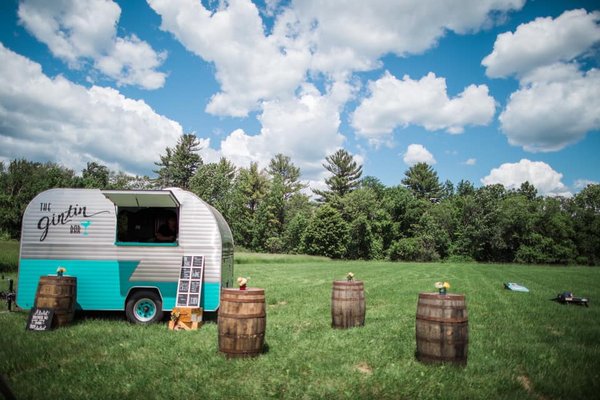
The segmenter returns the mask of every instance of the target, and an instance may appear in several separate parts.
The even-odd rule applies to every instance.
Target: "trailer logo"
[[[44,216],[40,218],[37,225],[38,229],[42,231],[40,238],[40,242],[45,240],[49,232],[50,227],[69,224],[73,221],[73,217],[83,217],[88,219],[80,222],[79,224],[71,224],[70,229],[70,234],[81,234],[84,236],[88,236],[88,228],[92,223],[89,219],[100,214],[109,213],[107,210],[101,211],[94,213],[88,214],[86,206],[80,206],[77,204],[73,205],[69,205],[68,209],[60,213],[54,213],[50,216]],[[40,211],[51,213],[51,203],[40,203]]]

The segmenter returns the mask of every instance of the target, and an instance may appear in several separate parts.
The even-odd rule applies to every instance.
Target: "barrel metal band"
[[[454,323],[468,323],[468,318],[462,317],[464,318],[449,318],[431,317],[425,316],[418,314],[417,314],[416,318],[417,320],[421,320],[435,322],[440,322],[445,323],[443,322]]]
[[[364,300],[364,297],[356,298],[345,298],[333,297],[332,295],[332,300],[349,301]]]
[[[257,318],[266,317],[266,313],[262,312],[264,313],[241,315],[237,314],[219,313],[219,317],[229,318],[236,319],[244,319]]]
[[[468,344],[468,338],[463,338],[462,340],[458,340],[448,341],[443,338],[441,340],[438,338],[431,338],[419,335],[415,335],[418,342],[437,343],[444,343],[448,345],[451,345]]]
[[[264,298],[256,299],[247,299],[233,298],[225,297],[225,296],[221,298],[221,301],[225,301],[233,303],[255,303],[259,304],[264,303]]]
[[[425,308],[444,309],[455,309],[457,310],[466,309],[466,307],[459,307],[446,305],[428,304],[421,304],[423,303],[419,304],[419,305]]]

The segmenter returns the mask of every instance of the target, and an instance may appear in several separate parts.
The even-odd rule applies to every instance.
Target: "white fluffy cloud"
[[[137,173],[146,173],[154,167],[154,163],[167,146],[174,146],[183,129],[178,123],[156,113],[143,101],[126,98],[115,89],[93,86],[89,89],[71,82],[60,76],[53,78],[44,75],[39,64],[13,52],[0,44],[0,157],[12,159],[21,157],[32,160],[52,160],[79,171],[90,161],[97,161],[112,168]]]
[[[599,182],[591,180],[585,179],[578,179],[574,182],[573,187],[580,190],[585,188],[589,185],[594,185],[599,184]]]
[[[121,11],[120,7],[112,1],[76,0],[24,0],[20,3],[18,13],[20,22],[32,35],[48,46],[53,55],[67,62],[71,68],[80,69],[90,60],[95,68],[121,85],[136,85],[146,89],[157,89],[164,85],[166,74],[156,70],[164,61],[166,53],[156,53],[150,45],[133,35],[125,37],[116,37],[116,27]]]
[[[493,52],[482,60],[482,64],[487,67],[487,75],[491,77],[503,77],[515,74],[519,78],[520,88],[511,94],[505,108],[499,116],[501,127],[510,144],[523,147],[526,151],[535,152],[557,151],[584,138],[587,133],[600,129],[600,73],[597,69],[582,71],[581,65],[574,60],[578,57],[587,55],[600,41],[600,11],[590,12],[582,9],[567,11],[555,19],[549,18],[538,18],[531,22],[519,25],[514,33],[508,32],[499,35],[495,43]]]
[[[489,175],[480,180],[485,185],[495,184],[499,183],[510,189],[518,189],[523,182],[527,181],[537,188],[539,193],[543,195],[558,196],[571,196],[571,194],[566,186],[561,182],[563,175],[555,171],[547,164],[543,162],[535,162],[527,159],[523,159],[516,163],[506,163],[497,168],[492,169]]]
[[[339,132],[340,119],[338,97],[337,91],[345,88],[332,88],[328,94],[322,95],[312,86],[306,85],[298,98],[282,101],[265,102],[263,112],[259,118],[262,125],[261,132],[255,135],[250,135],[240,129],[233,132],[220,143],[220,154],[233,161],[237,165],[246,166],[253,161],[258,162],[261,167],[266,167],[269,161],[275,154],[280,153],[292,156],[294,163],[301,168],[304,176],[308,179],[316,179],[323,173],[322,162],[325,157],[333,152],[343,144],[344,138]]]
[[[474,158],[470,158],[466,160],[464,164],[469,166],[473,166],[476,165],[477,160]]]
[[[216,69],[216,77],[221,86],[221,91],[212,97],[205,111],[216,115],[245,116],[251,111],[258,109],[260,100],[289,99],[304,80],[310,59],[310,53],[306,43],[288,38],[288,25],[279,23],[276,28],[277,33],[266,37],[263,27],[263,22],[255,5],[250,0],[232,0],[213,12],[205,8],[199,0],[148,0],[149,5],[162,17],[161,29],[170,32],[190,51],[207,61],[214,62]]]
[[[285,7],[276,1],[267,1],[265,14],[277,12],[271,32],[266,32],[259,10],[250,0],[233,0],[218,3],[216,9],[210,10],[197,0],[147,0],[150,5],[162,18],[161,29],[170,32],[190,51],[207,61],[214,63],[221,91],[213,95],[206,109],[210,114],[245,117],[250,111],[259,110],[262,101],[289,99],[310,74],[324,74],[328,79],[345,81],[355,71],[369,70],[380,67],[379,57],[389,53],[394,53],[402,56],[413,53],[420,53],[432,47],[449,30],[460,33],[476,30],[491,22],[492,16],[521,8],[525,0],[462,0],[459,7],[456,2],[431,0],[392,2],[385,0],[333,0],[325,2],[318,0],[293,1]]]
[[[402,56],[421,53],[432,47],[450,30],[460,34],[479,29],[483,26],[492,23],[490,12],[494,11],[496,15],[521,8],[525,0],[467,0],[455,1],[421,0],[416,1],[360,0],[298,0],[292,2],[292,9],[305,33],[309,37],[314,49],[313,69],[332,73],[351,70],[369,70],[379,66],[378,59],[385,54],[392,53]]]
[[[367,138],[375,144],[388,140],[391,133],[398,126],[406,126],[411,124],[420,125],[431,131],[444,129],[451,133],[461,133],[466,125],[484,125],[490,122],[495,112],[495,101],[488,93],[487,85],[470,85],[454,98],[448,98],[445,78],[437,78],[434,73],[430,73],[419,80],[413,80],[405,75],[401,81],[387,71],[381,79],[369,82],[369,96],[363,100],[354,112],[351,118],[351,123],[359,135]]]
[[[423,145],[419,144],[410,144],[407,148],[406,152],[403,155],[403,159],[404,163],[410,166],[423,162],[433,166],[436,162],[434,157]]]
[[[498,35],[494,47],[493,52],[484,58],[482,63],[486,68],[487,75],[491,77],[504,77],[514,74],[522,76],[538,67],[561,61],[568,61],[588,51],[588,49],[600,41],[600,12],[596,11],[588,13],[582,9],[565,12],[555,19],[549,18],[538,18],[531,22],[519,25],[515,32],[508,32]]]
[[[600,70],[593,69],[585,73],[578,71],[575,65],[556,64],[545,68],[539,68],[524,81],[519,89],[511,95],[505,109],[499,117],[501,128],[508,138],[510,144],[523,147],[526,151],[537,152],[556,151],[580,140],[589,132],[600,129]]]

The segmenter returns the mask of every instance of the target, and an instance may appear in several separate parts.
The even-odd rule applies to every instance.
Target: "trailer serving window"
[[[163,191],[103,191],[104,196],[114,203],[117,217],[116,244],[124,246],[176,246],[178,237],[180,204],[170,190]]]

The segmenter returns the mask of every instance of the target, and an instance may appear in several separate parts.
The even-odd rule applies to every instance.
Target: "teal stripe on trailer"
[[[201,307],[206,311],[216,311],[219,306],[220,296],[220,291],[221,287],[220,283],[212,282],[203,282],[202,288],[201,303]]]
[[[25,310],[33,307],[39,278],[42,276],[55,274],[58,267],[63,267],[67,270],[66,275],[77,277],[77,308],[84,310],[124,310],[125,300],[131,288],[146,287],[158,288],[163,299],[163,310],[171,310],[175,305],[177,286],[177,281],[167,282],[145,281],[129,281],[130,278],[140,261],[108,260],[55,260],[33,259],[21,259],[20,263],[17,293],[17,305]],[[215,311],[219,305],[220,284],[203,282],[201,305],[206,311]]]

